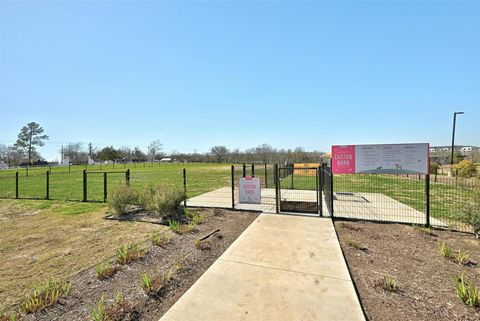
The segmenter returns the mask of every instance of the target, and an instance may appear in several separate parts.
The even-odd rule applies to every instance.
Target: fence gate
[[[326,210],[329,215],[333,217],[334,206],[333,205],[334,198],[333,187],[333,178],[331,168],[325,163],[320,169],[320,177],[321,191],[323,194],[323,198],[324,202],[323,203],[321,198],[320,204],[324,203]],[[322,193],[320,194],[322,197]]]
[[[299,168],[295,168],[293,164],[290,164],[286,166],[278,167],[276,184],[279,207],[279,212],[290,212],[299,213],[320,214],[321,212],[320,199],[320,186],[319,182],[320,178],[320,172],[318,167]]]

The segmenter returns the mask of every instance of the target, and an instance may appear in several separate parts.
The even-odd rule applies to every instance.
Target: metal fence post
[[[27,165],[26,170],[26,177],[30,176],[29,175],[29,169]]]
[[[319,183],[319,173],[320,175],[319,166],[316,170],[316,193],[317,201],[316,199],[317,209],[317,214],[319,214],[321,216],[319,204],[320,200],[319,191],[320,186]]]
[[[125,178],[127,187],[128,186],[130,186],[130,169],[127,169],[125,173]]]
[[[274,172],[275,190],[276,210],[276,213],[279,213],[279,182],[278,175],[279,177],[278,168],[278,164],[275,164],[274,167]]]
[[[49,197],[49,183],[50,171],[46,171],[46,198],[48,201]]]
[[[425,180],[426,206],[425,210],[426,212],[426,227],[429,227],[430,225],[430,174],[426,174],[425,176]]]
[[[68,167],[69,165],[69,173],[71,173],[71,164],[69,163]]]
[[[331,193],[330,201],[331,203],[331,214],[332,220],[334,217],[334,177],[332,165],[332,161],[331,160],[330,166],[331,184],[330,183]]]
[[[85,169],[83,171],[83,202],[87,202],[87,173]]]
[[[322,178],[323,174],[323,170],[322,166],[319,166],[318,169],[318,181],[319,189],[318,187],[319,207],[320,207],[319,211],[320,216],[323,216],[323,192],[322,194],[323,188],[323,182]]]
[[[187,206],[187,183],[186,172],[186,168],[183,168],[183,179],[184,195],[184,208],[188,207]]]
[[[108,202],[107,201],[107,172],[105,172],[103,173],[104,183],[103,185],[104,189],[104,203]]]
[[[246,177],[246,165],[247,164],[243,163],[243,177]]]
[[[294,189],[294,166],[292,163],[292,167],[291,178],[292,176],[291,183],[291,189]]]
[[[19,197],[19,173],[17,170],[16,175],[16,185],[15,196],[16,194],[15,198],[18,199]]]
[[[232,196],[231,194],[232,200],[232,209],[236,208],[235,207],[235,180],[234,169],[234,165],[231,165],[231,190]]]
[[[268,188],[268,184],[267,173],[267,165],[268,164],[264,163],[264,176],[265,184],[265,188]]]
[[[251,166],[251,176],[254,177],[255,177],[254,163],[252,163]]]

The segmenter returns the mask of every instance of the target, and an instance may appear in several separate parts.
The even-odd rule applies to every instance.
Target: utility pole
[[[451,176],[453,176],[453,172],[454,154],[454,144],[455,136],[456,118],[457,114],[460,115],[465,113],[463,112],[454,112],[453,123],[452,137],[451,154],[451,160],[450,165],[451,163],[450,172]]]
[[[64,158],[64,149],[62,144],[61,149],[61,164],[63,164]]]
[[[89,143],[89,155],[91,159],[93,159],[92,154],[92,143]]]

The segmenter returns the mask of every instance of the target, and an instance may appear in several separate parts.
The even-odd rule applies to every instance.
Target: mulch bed
[[[480,242],[474,235],[442,230],[433,230],[434,236],[409,225],[337,221],[335,225],[346,260],[358,291],[362,305],[369,320],[380,320],[384,321],[395,320],[480,320],[480,309],[466,306],[456,297],[454,277],[464,272],[466,279],[480,286]],[[440,255],[439,241],[447,243],[456,251],[461,249],[469,252],[471,263],[462,265]],[[397,293],[382,289],[384,275],[396,278],[398,289]],[[365,246],[363,250],[357,248],[359,244]]]
[[[142,259],[123,266],[113,264],[120,269],[113,277],[102,281],[96,277],[95,266],[89,269],[79,273],[71,279],[73,286],[71,294],[66,298],[61,299],[57,304],[48,308],[42,312],[25,316],[22,320],[91,320],[91,311],[96,305],[103,293],[105,293],[106,306],[112,305],[117,292],[123,295],[131,311],[128,316],[120,316],[117,320],[157,320],[172,306],[228,247],[257,217],[259,213],[247,212],[238,212],[219,209],[196,209],[194,211],[206,216],[205,221],[198,225],[194,231],[183,235],[177,235],[172,233],[173,237],[170,243],[163,247],[151,246],[149,251]],[[140,287],[140,275],[145,272],[149,273],[164,272],[176,265],[179,268],[173,278],[157,296],[147,296]],[[208,237],[209,247],[201,249],[194,246],[195,240],[207,235],[218,229],[221,229]]]

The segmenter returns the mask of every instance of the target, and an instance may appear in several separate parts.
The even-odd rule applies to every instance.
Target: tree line
[[[237,149],[230,149],[225,146],[221,145],[211,147],[209,151],[204,153],[182,153],[174,151],[169,154],[163,152],[163,144],[158,140],[153,140],[144,151],[138,146],[124,146],[120,147],[108,146],[101,147],[72,142],[65,145],[59,150],[61,157],[60,163],[66,161],[74,165],[86,164],[90,159],[97,162],[109,161],[118,162],[157,162],[168,156],[172,161],[185,162],[251,163],[282,163],[291,162],[318,163],[324,153],[320,151],[307,151],[302,147],[297,147],[293,149],[277,149],[267,144],[243,150]],[[41,164],[43,160],[37,148],[45,145],[45,142],[49,140],[49,136],[45,134],[42,126],[32,121],[22,128],[15,143],[9,146],[0,143],[0,162],[12,166]]]

